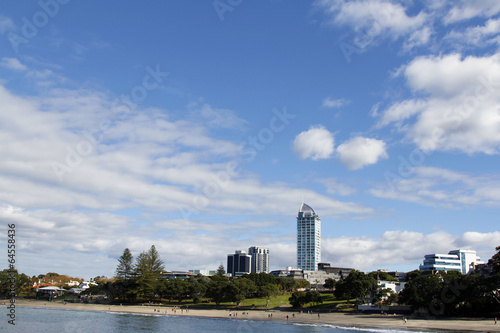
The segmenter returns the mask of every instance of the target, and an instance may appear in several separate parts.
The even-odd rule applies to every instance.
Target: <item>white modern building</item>
[[[249,248],[248,254],[251,256],[251,273],[269,273],[269,249],[264,247],[253,246]]]
[[[193,273],[191,274],[196,275],[200,274],[204,276],[211,276],[216,275],[217,271],[213,270],[190,270],[187,272]]]
[[[462,273],[462,274],[466,274],[478,264],[484,264],[476,254],[476,251],[470,250],[462,250],[460,249],[451,251],[447,254],[429,254],[424,256],[424,261],[419,267],[420,270],[427,271],[458,271]]]
[[[318,270],[318,265],[321,261],[321,219],[309,205],[302,203],[299,210],[297,220],[297,265],[298,269],[310,271],[314,271]]]

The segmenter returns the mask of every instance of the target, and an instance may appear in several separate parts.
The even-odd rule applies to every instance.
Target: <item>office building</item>
[[[299,210],[297,220],[297,265],[298,269],[310,271],[316,271],[321,260],[321,219],[309,205],[302,203]]]
[[[476,254],[476,251],[470,250],[459,250],[461,249],[451,251],[447,254],[429,254],[424,256],[423,264],[419,266],[419,270],[432,272],[433,271],[458,271],[463,274],[467,274],[470,270],[474,270],[475,266],[479,264],[483,264],[480,259]]]
[[[229,254],[227,260],[227,274],[233,276],[238,277],[251,272],[251,256],[244,251],[235,251],[235,254]]]
[[[251,273],[269,273],[269,248],[253,246],[249,248],[248,254],[251,256]]]

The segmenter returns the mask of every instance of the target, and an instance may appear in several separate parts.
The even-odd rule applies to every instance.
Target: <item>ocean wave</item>
[[[317,327],[321,327],[337,329],[352,331],[369,332],[376,333],[429,333],[429,331],[422,331],[408,330],[394,329],[372,328],[361,327],[347,326],[343,326],[323,323],[323,324],[296,323],[295,323],[292,325],[298,326]]]
[[[164,317],[169,315],[162,314],[150,314],[144,313],[126,312],[107,311],[104,311],[104,312],[112,314],[121,315],[130,315],[137,316],[156,317]]]

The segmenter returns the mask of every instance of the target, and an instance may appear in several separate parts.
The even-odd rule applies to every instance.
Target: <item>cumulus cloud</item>
[[[18,268],[29,275],[52,271],[76,275],[78,271],[86,271],[91,276],[113,274],[117,258],[126,246],[137,254],[155,244],[170,269],[214,268],[231,252],[240,247],[242,237],[249,240],[248,246],[256,244],[263,232],[274,235],[266,244],[275,244],[288,239],[287,221],[274,221],[272,216],[287,215],[297,210],[301,195],[306,195],[325,216],[371,216],[374,209],[352,202],[346,202],[286,183],[261,182],[258,177],[234,170],[241,159],[238,143],[213,138],[206,126],[196,121],[168,119],[168,110],[148,109],[130,110],[106,93],[82,89],[52,89],[39,96],[19,96],[0,85],[0,131],[2,138],[0,151],[0,220],[15,223],[23,237],[19,240],[22,256]],[[253,213],[254,221],[226,221],[221,215]],[[248,225],[258,226],[255,234]],[[189,267],[178,264],[189,262]],[[214,110],[207,104],[206,109]]]
[[[299,158],[304,159],[310,158],[313,160],[326,159],[331,157],[334,152],[334,138],[332,133],[322,126],[312,126],[309,130],[302,132],[295,137],[293,144],[293,149]]]
[[[386,269],[390,267],[404,266],[406,270],[418,269],[423,260],[424,255],[434,253],[447,253],[458,248],[476,250],[482,260],[487,261],[496,252],[495,248],[500,242],[500,232],[481,233],[477,232],[467,232],[462,235],[455,235],[440,231],[428,234],[410,231],[386,231],[378,238],[372,238],[364,236],[330,237],[322,239],[322,261],[329,262],[334,266],[355,268],[360,270],[369,271],[380,269]]]
[[[402,72],[412,92],[424,96],[397,102],[381,113],[379,124],[383,126],[393,122],[397,124],[399,129],[422,150],[462,151],[470,154],[478,152],[489,154],[495,154],[499,152],[500,142],[500,96],[497,92],[500,86],[500,54],[480,57],[476,56],[470,56],[463,58],[458,54],[448,54],[450,55],[419,57],[413,60]]]
[[[337,153],[341,162],[350,170],[357,170],[369,165],[377,163],[381,159],[388,158],[388,155],[386,151],[386,146],[385,141],[358,136],[347,141],[338,146]]]

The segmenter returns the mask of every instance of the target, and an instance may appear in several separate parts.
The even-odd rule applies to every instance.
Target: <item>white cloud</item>
[[[419,31],[424,25],[428,15],[422,11],[414,16],[407,16],[407,9],[402,4],[389,1],[381,0],[319,0],[314,4],[324,10],[330,18],[331,24],[351,26],[355,31],[363,33],[364,44],[369,43],[374,39],[381,37],[388,37],[394,39]],[[421,36],[425,33],[420,32],[419,42],[422,43],[425,39]],[[414,35],[413,39],[417,39]]]
[[[390,199],[412,202],[429,206],[440,206],[450,208],[476,207],[480,206],[493,207],[500,207],[500,177],[497,175],[489,175],[471,176],[467,174],[445,169],[430,167],[405,167],[400,170],[402,174],[387,175],[387,183],[375,188],[370,191],[374,196]]]
[[[459,54],[441,56],[418,57],[407,66],[403,72],[409,86],[415,94],[419,94],[425,96],[395,103],[381,114],[380,126],[396,121],[400,130],[421,149],[425,151],[436,150],[452,151],[457,150],[471,154],[477,152],[482,152],[488,154],[495,154],[499,152],[500,140],[500,95],[497,91],[500,87],[500,54],[482,57],[470,56],[462,59]]]
[[[25,71],[29,68],[23,64],[16,58],[10,58],[4,57],[0,63],[0,66],[9,69],[23,71]]]
[[[357,170],[369,165],[377,163],[381,159],[389,157],[386,151],[386,145],[384,141],[380,140],[362,137],[358,136],[347,141],[338,146],[337,151],[341,162],[350,170]]]
[[[324,185],[327,189],[327,193],[335,195],[338,194],[342,196],[347,196],[355,194],[357,192],[356,188],[354,188],[350,186],[340,182],[335,178],[325,178],[323,179],[316,179],[316,181]]]
[[[429,43],[432,33],[432,29],[428,26],[424,26],[424,27],[411,33],[405,41],[403,47],[404,50],[408,51],[416,47],[424,45]]]
[[[329,97],[328,97],[324,99],[322,105],[323,107],[332,108],[339,108],[345,105],[350,103],[350,101],[345,99],[333,99]]]
[[[10,30],[14,29],[14,25],[13,21],[9,18],[0,15],[0,34],[3,34],[9,30]]]
[[[455,30],[455,29],[446,34],[443,39],[455,45],[462,45],[482,47],[487,46],[491,44],[499,44],[499,40],[498,36],[500,33],[500,20],[496,19],[489,19],[484,25],[480,26],[467,27],[464,31]]]
[[[499,13],[500,13],[500,3],[495,0],[484,0],[476,1],[460,0],[448,2],[452,5],[449,11],[446,15],[443,16],[443,21],[447,24],[470,19],[477,17],[491,17]]]
[[[496,231],[489,233],[467,232],[460,236],[450,234],[442,231],[429,234],[409,231],[387,231],[379,238],[373,238],[356,236],[344,237],[330,237],[322,239],[322,261],[329,262],[334,266],[349,267],[367,271],[371,271],[401,265],[405,265],[409,270],[416,269],[422,263],[424,255],[434,253],[447,253],[451,250],[468,248],[476,250],[481,259],[487,261],[496,252],[495,248],[500,242],[500,232]]]
[[[287,216],[296,211],[302,195],[306,195],[325,216],[369,216],[374,213],[371,208],[352,202],[343,202],[291,184],[263,182],[256,177],[230,168],[243,168],[237,143],[212,138],[206,126],[186,120],[169,120],[168,110],[148,109],[131,110],[116,104],[114,99],[106,93],[87,90],[52,89],[39,96],[20,97],[0,85],[0,157],[0,220],[15,223],[23,237],[19,239],[22,256],[18,268],[29,275],[53,271],[76,275],[84,270],[89,276],[113,274],[117,258],[126,246],[136,254],[155,244],[170,269],[215,268],[231,252],[240,247],[242,238],[248,239],[248,246],[261,242],[261,234],[273,234],[267,244],[286,243],[288,237],[287,221],[274,221],[271,216]],[[255,219],[251,221],[232,221],[231,214],[245,215],[251,213]],[[62,182],[58,179],[55,170],[59,170]],[[254,231],[248,225],[258,226]]]
[[[334,139],[333,134],[328,131],[324,126],[312,126],[309,130],[302,132],[295,137],[293,144],[293,151],[302,159],[310,158],[313,160],[326,159],[331,157],[334,152]]]
[[[382,127],[394,122],[400,126],[404,121],[417,114],[418,114],[424,110],[426,106],[426,102],[422,100],[413,100],[406,100],[402,102],[396,103],[392,105],[386,110],[382,114],[377,124],[377,127]],[[379,116],[375,111],[374,116]]]
[[[234,111],[225,109],[219,109],[211,107],[208,103],[203,103],[203,105],[199,106],[198,103],[192,103],[187,107],[189,107],[192,121],[197,122],[201,121],[210,127],[217,128],[237,129],[241,129],[245,127],[248,123],[247,121],[237,116],[237,115]]]

